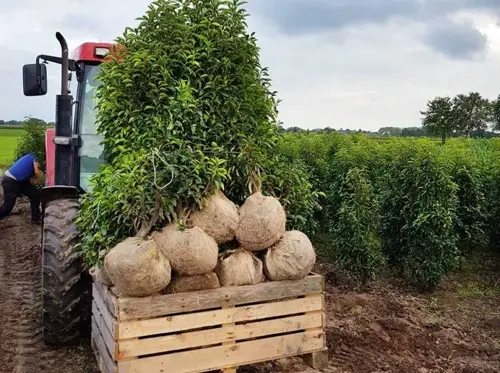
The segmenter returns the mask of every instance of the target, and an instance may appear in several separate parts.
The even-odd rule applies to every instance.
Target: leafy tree
[[[46,122],[40,119],[29,117],[27,117],[23,123],[23,127],[24,131],[22,136],[18,140],[13,161],[15,161],[27,153],[34,153],[38,160],[42,169],[45,169],[46,158],[45,143]]]
[[[471,92],[467,95],[461,94],[457,95],[453,100],[453,109],[455,113],[457,129],[462,133],[466,134],[469,139],[473,131],[486,130],[491,119],[491,108],[489,100],[482,97],[478,92]]]
[[[277,94],[271,91],[268,70],[260,65],[257,38],[246,30],[246,13],[240,0],[157,0],[152,3],[136,28],[128,28],[116,41],[120,46],[103,66],[99,78],[102,83],[97,90],[97,131],[104,136],[104,151],[109,162],[93,180],[93,191],[84,196],[78,224],[83,235],[81,248],[89,266],[99,260],[97,253],[129,235],[146,232],[176,218],[179,209],[187,211],[201,207],[206,196],[216,189],[224,189],[229,198],[241,204],[246,196],[260,186],[275,186],[288,211],[295,211],[291,223],[304,222],[297,214],[308,216],[309,212],[294,209],[286,194],[298,195],[306,200],[299,201],[302,208],[313,208],[315,195],[311,193],[307,178],[299,174],[294,178],[275,166],[286,167],[277,149],[281,131],[277,118]],[[282,177],[295,184],[286,187],[275,179]]]
[[[446,141],[446,138],[451,136],[457,127],[455,113],[453,107],[453,102],[451,98],[447,96],[448,97],[437,97],[427,103],[427,110],[420,113],[424,116],[422,120],[423,129],[431,135],[441,136],[443,145]]]
[[[402,128],[398,127],[383,127],[378,130],[378,134],[379,134],[383,136],[401,136],[402,130]]]

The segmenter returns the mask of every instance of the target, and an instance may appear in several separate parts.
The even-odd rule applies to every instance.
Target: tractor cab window
[[[100,166],[105,163],[103,152],[103,147],[99,144],[102,140],[102,136],[97,134],[96,129],[96,102],[95,91],[100,82],[95,78],[100,70],[99,65],[86,65],[83,85],[78,93],[81,95],[80,102],[80,111],[79,132],[81,140],[81,148],[79,149],[80,165],[80,187],[87,192],[91,189],[89,182],[90,177],[98,172]]]

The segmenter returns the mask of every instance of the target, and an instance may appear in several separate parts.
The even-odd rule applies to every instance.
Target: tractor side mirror
[[[23,66],[23,88],[25,96],[39,96],[47,94],[47,70],[45,64],[28,64]]]

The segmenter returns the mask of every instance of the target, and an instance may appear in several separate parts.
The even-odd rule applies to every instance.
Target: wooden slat
[[[121,362],[118,363],[119,373],[159,373],[163,372],[174,373],[194,373],[222,369],[228,365],[235,366],[250,364],[258,362],[294,356],[323,349],[326,343],[325,333],[321,332],[306,332],[240,343],[228,346],[220,346],[198,350],[189,351]]]
[[[92,302],[92,316],[102,335],[106,346],[113,360],[117,360],[118,353],[117,344],[116,340],[111,332],[108,328],[95,302]]]
[[[95,303],[99,311],[102,316],[103,321],[106,325],[110,331],[112,335],[116,337],[118,335],[117,333],[118,325],[115,317],[113,316],[101,297],[101,295],[97,288],[95,282],[93,285],[93,303]]]
[[[175,314],[179,313],[199,311],[226,306],[238,305],[262,302],[306,295],[322,293],[324,289],[322,275],[311,275],[301,280],[269,282],[256,285],[233,287],[224,287],[217,289],[188,293],[171,294],[144,298],[118,298],[118,304],[120,321],[143,318],[150,318]]]
[[[91,344],[99,369],[100,372],[103,373],[109,373],[104,363],[104,361],[100,356],[96,343],[93,337],[91,339]]]
[[[322,312],[317,312],[297,316],[231,326],[225,326],[220,328],[159,337],[155,337],[130,341],[119,341],[119,360],[123,358],[187,349],[241,340],[285,333],[298,332],[305,329],[318,328],[322,327],[323,317]]]
[[[92,283],[94,284],[102,299],[104,304],[108,307],[108,309],[112,315],[116,318],[119,316],[118,305],[118,301],[115,295],[106,287],[102,284],[97,282]]]
[[[186,330],[237,322],[258,320],[266,318],[276,317],[297,314],[307,312],[319,311],[323,309],[324,297],[322,294],[306,298],[302,298],[278,302],[273,302],[241,307],[231,308],[173,316],[144,320],[138,320],[123,322],[119,323],[118,340],[159,334],[171,333]]]
[[[103,337],[93,317],[92,318],[92,327],[91,336],[95,343],[100,357],[103,361],[105,366],[108,373],[118,373],[117,367],[114,361],[113,361],[106,348]]]

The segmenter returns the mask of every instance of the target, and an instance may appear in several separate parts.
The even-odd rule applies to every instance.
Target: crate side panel
[[[296,314],[308,312],[319,311],[323,310],[324,297],[321,293],[317,295],[305,298],[274,302],[209,311],[143,320],[139,320],[120,322],[119,327],[119,340],[168,333],[232,323],[247,321],[254,321],[262,319]]]
[[[110,373],[114,373],[118,372],[116,364],[111,357],[106,347],[104,339],[93,317],[92,320],[92,327],[91,336],[96,346],[100,359],[102,359],[107,371]]]
[[[151,318],[189,312],[201,311],[216,308],[262,302],[322,293],[323,289],[323,277],[318,275],[311,275],[303,279],[295,281],[282,281],[270,282],[254,285],[234,287],[224,287],[217,289],[188,293],[171,294],[144,298],[118,298],[119,317],[120,321],[144,318]]]
[[[95,284],[93,284],[93,302],[97,307],[102,317],[103,321],[111,332],[113,336],[117,336],[117,319],[113,316],[103,300],[100,293],[97,288]]]
[[[179,334],[135,340],[119,341],[119,359],[127,358],[179,350],[197,348],[223,343],[280,334],[298,332],[306,329],[321,328],[323,323],[323,316],[322,312],[316,312],[302,315],[264,321],[236,325],[223,328],[218,328],[194,332],[190,332]]]
[[[228,366],[238,366],[299,355],[320,350],[324,348],[326,338],[323,332],[306,332],[262,339],[230,345],[213,347],[200,350],[195,350],[126,361],[118,362],[119,372],[136,373],[159,373],[163,372],[176,373],[193,373],[204,372],[219,369],[223,369]]]
[[[101,334],[102,335],[107,348],[114,361],[117,357],[117,343],[115,338],[104,321],[103,317],[98,308],[97,307],[96,303],[93,302],[92,307],[92,317]]]
[[[115,295],[104,285],[98,282],[93,282],[93,291],[96,291],[100,296],[103,302],[107,307],[111,314],[116,318],[119,316],[118,305],[118,301]]]

